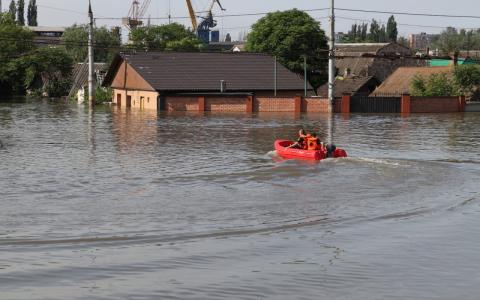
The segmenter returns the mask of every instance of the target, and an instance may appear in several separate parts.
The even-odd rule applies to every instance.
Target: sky
[[[259,13],[296,8],[304,10],[311,9],[327,9],[330,5],[330,0],[221,0],[222,5],[227,9],[222,12],[217,6],[213,13],[217,16],[218,28],[223,34],[231,33],[233,39],[237,39],[241,32],[247,31],[254,22],[262,16],[221,17],[225,15]],[[480,15],[480,0],[460,0],[454,1],[448,0],[403,0],[399,1],[383,0],[335,0],[335,6],[341,8],[436,14],[469,15]],[[88,0],[37,0],[39,26],[68,26],[87,22],[87,16]],[[410,34],[423,32],[432,33],[438,33],[448,26],[463,28],[480,28],[480,19],[413,16],[396,15],[400,35],[406,37]],[[192,24],[188,18],[179,18],[188,16],[185,0],[151,0],[151,4],[146,14],[152,18],[152,24],[163,24],[168,23],[168,19],[154,19],[157,18],[166,18],[170,11],[174,21],[188,26]],[[100,26],[104,25],[109,27],[121,25],[121,20],[110,20],[100,19],[104,17],[120,18],[126,16],[133,0],[91,0],[97,25]],[[352,23],[360,23],[374,18],[381,21],[386,22],[389,16],[388,14],[336,11],[336,31],[348,31]],[[309,12],[314,18],[320,21],[323,29],[328,30],[328,10]],[[192,0],[197,11],[204,11],[208,6],[211,0]],[[4,11],[8,8],[10,0],[1,0]],[[128,32],[123,30],[124,35]]]

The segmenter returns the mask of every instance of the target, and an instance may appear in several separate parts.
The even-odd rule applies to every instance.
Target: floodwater
[[[93,113],[78,105],[46,101],[11,101],[0,104],[0,299],[366,299],[478,299],[480,291],[480,114],[422,115],[365,115],[335,116],[331,123],[327,115],[259,114],[168,114],[100,108]],[[280,160],[272,151],[274,139],[294,137],[300,126],[320,132],[322,139],[327,139],[330,123],[335,144],[346,149],[352,157],[315,163]]]

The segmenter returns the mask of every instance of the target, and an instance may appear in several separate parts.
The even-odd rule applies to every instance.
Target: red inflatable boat
[[[297,159],[318,160],[322,160],[328,158],[328,154],[326,149],[318,150],[305,150],[301,149],[287,148],[295,142],[284,140],[276,140],[274,146],[275,144],[275,149],[278,155],[284,158],[289,159]],[[334,152],[332,153],[331,157],[338,158],[347,157],[347,153],[342,149],[336,148]]]

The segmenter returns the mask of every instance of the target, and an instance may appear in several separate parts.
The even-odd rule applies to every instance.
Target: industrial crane
[[[207,16],[202,18],[203,20],[198,24],[195,12],[192,5],[191,0],[186,0],[187,5],[189,12],[192,24],[193,30],[196,32],[199,39],[208,44],[210,40],[210,36],[211,28],[217,27],[217,22],[213,18],[212,11],[216,3],[220,7],[222,11],[226,11],[225,10],[219,0],[212,0],[210,5],[206,12]]]
[[[136,0],[133,0],[133,1],[128,14],[128,17],[122,19],[122,23],[128,28],[130,29],[134,29],[143,24],[142,18],[143,18],[151,2],[151,0],[145,0],[140,6],[140,1]]]

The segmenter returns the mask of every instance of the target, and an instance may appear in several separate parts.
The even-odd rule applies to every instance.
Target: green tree
[[[380,38],[380,27],[378,23],[375,19],[372,19],[372,21],[370,24],[370,32],[368,38],[371,42],[379,42]]]
[[[24,57],[21,62],[23,64],[26,71],[24,83],[26,89],[33,89],[41,87],[50,97],[58,97],[67,95],[71,84],[71,75],[73,63],[73,60],[63,47],[42,47],[37,49],[29,55]]]
[[[24,26],[25,24],[25,5],[24,0],[18,0],[17,9],[17,21],[19,25]]]
[[[95,28],[94,33],[94,53],[96,62],[110,62],[118,51],[121,45],[121,39],[119,32],[116,28],[109,30],[105,27],[101,27],[99,28]],[[66,50],[71,55],[75,62],[83,62],[86,58],[88,54],[88,25],[74,25],[66,29],[62,37],[62,40],[65,44]]]
[[[131,31],[129,37],[132,44],[135,48],[145,50],[155,50],[162,51],[166,50],[181,51],[199,51],[201,47],[201,43],[193,32],[189,30],[183,25],[176,23],[170,23],[172,24],[146,27],[139,27]]]
[[[258,21],[252,26],[252,30],[247,39],[246,47],[247,51],[265,53],[276,56],[282,64],[292,71],[297,73],[303,75],[304,71],[304,57],[307,56],[307,69],[309,82],[316,90],[326,79],[327,47],[327,41],[324,31],[320,28],[320,24],[308,14],[296,9],[286,11],[270,13]]]
[[[28,26],[38,26],[37,17],[37,7],[36,0],[30,0],[28,7],[27,16]]]
[[[462,43],[458,32],[457,29],[456,29],[452,27],[448,27],[445,31],[442,32],[437,43],[438,48],[448,55],[452,54],[460,50],[461,46]]]
[[[386,30],[386,29],[385,25],[382,25],[379,31],[379,33],[378,42],[379,42],[383,43],[388,41]]]
[[[387,24],[386,33],[389,42],[396,42],[397,40],[398,34],[397,21],[396,23],[395,18],[392,14],[388,20]]]
[[[438,96],[458,96],[460,93],[458,87],[453,79],[451,74],[443,74],[432,74],[426,78],[420,75],[416,75],[411,83],[410,92],[412,96],[423,96],[427,97]]]
[[[9,7],[9,11],[10,17],[14,20],[16,19],[17,13],[17,7],[15,1],[16,0],[11,0]]]
[[[33,39],[33,33],[18,25],[12,18],[10,13],[5,14],[0,14],[0,91],[2,94],[21,93],[24,91],[24,85],[25,69],[22,65],[22,60],[25,56],[29,55],[34,48]]]
[[[463,65],[455,67],[453,74],[455,83],[459,88],[460,93],[470,98],[479,92],[480,86],[480,66],[476,65]]]

